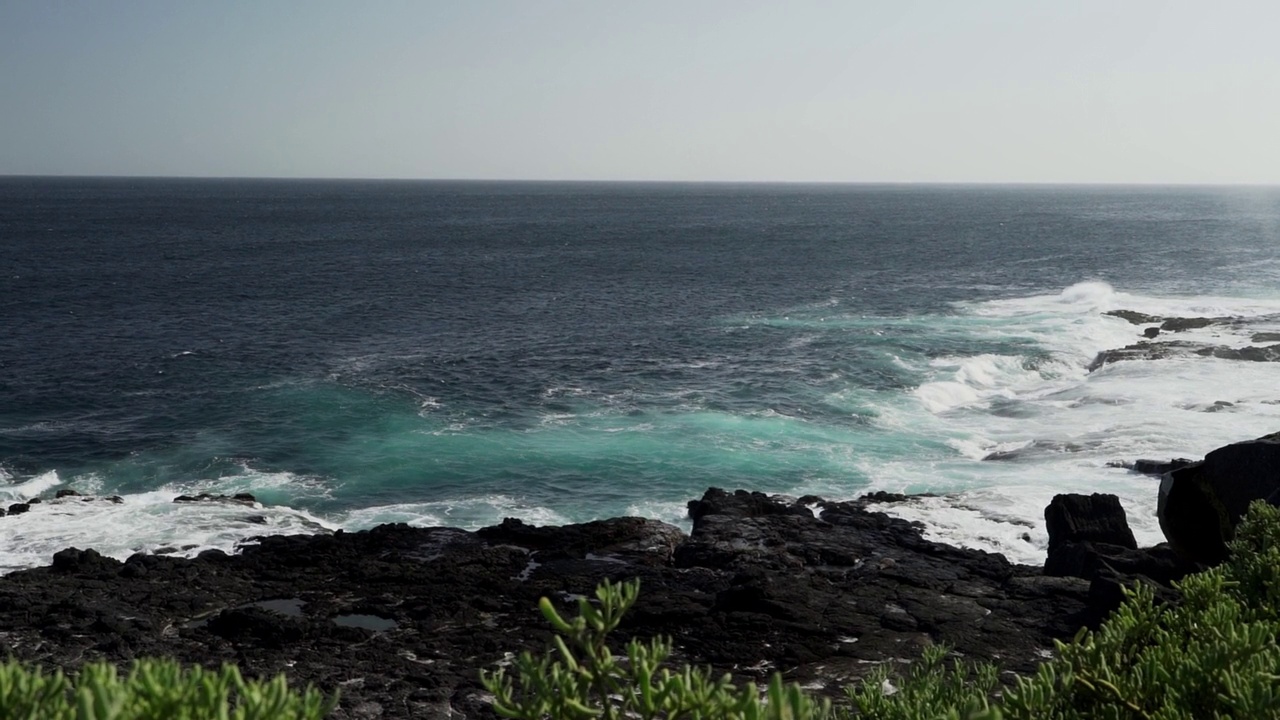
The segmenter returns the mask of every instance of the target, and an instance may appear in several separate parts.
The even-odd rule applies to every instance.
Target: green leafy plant
[[[992,663],[955,664],[949,667],[946,662],[950,650],[944,645],[933,645],[924,649],[921,658],[910,665],[905,675],[894,675],[887,664],[882,664],[859,684],[846,690],[857,716],[887,720],[921,720],[927,718],[950,718],[970,720],[998,720],[1001,715],[988,704],[997,687],[999,669]]]
[[[587,597],[578,600],[578,615],[566,621],[547,598],[540,600],[539,609],[555,631],[554,647],[539,658],[526,651],[514,659],[512,675],[504,669],[481,673],[481,682],[494,697],[493,707],[500,715],[521,720],[606,718],[733,720],[814,720],[830,715],[829,704],[809,697],[797,686],[784,684],[780,676],[773,676],[762,701],[759,689],[751,684],[738,687],[728,675],[714,677],[709,670],[686,666],[674,671],[664,665],[671,653],[671,641],[661,637],[646,642],[634,639],[626,645],[625,655],[613,654],[606,641],[639,594],[639,580],[620,584],[605,582],[596,589],[594,605]]]
[[[17,720],[220,720],[316,720],[328,714],[336,703],[336,696],[329,698],[309,687],[301,692],[290,689],[283,675],[268,681],[245,680],[234,665],[225,665],[215,672],[198,666],[184,667],[172,660],[137,660],[123,679],[113,665],[104,662],[85,665],[73,680],[59,670],[49,673],[11,660],[0,667],[0,717]]]

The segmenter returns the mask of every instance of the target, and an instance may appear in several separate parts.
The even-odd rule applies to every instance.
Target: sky
[[[702,0],[336,1],[0,0],[0,174],[486,179],[835,182],[1280,183],[1280,2],[1123,0],[810,1]]]

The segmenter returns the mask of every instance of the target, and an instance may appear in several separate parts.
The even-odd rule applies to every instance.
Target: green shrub
[[[545,597],[540,602],[541,611],[556,632],[553,650],[538,658],[525,651],[514,662],[514,679],[503,669],[481,673],[482,684],[494,695],[494,708],[500,715],[521,720],[607,718],[685,718],[705,720],[817,720],[830,714],[827,702],[811,699],[795,685],[786,686],[777,674],[771,680],[764,703],[755,685],[736,686],[728,675],[716,678],[708,670],[685,667],[674,672],[663,665],[671,653],[671,642],[660,637],[646,643],[634,639],[627,645],[625,657],[613,654],[605,641],[638,596],[639,581],[615,585],[607,581],[596,590],[597,607],[585,598],[579,600],[579,615],[566,622]]]
[[[998,712],[990,709],[989,702],[998,682],[998,668],[990,663],[945,665],[949,650],[943,645],[934,645],[925,649],[920,660],[912,663],[905,675],[894,675],[887,664],[882,664],[858,685],[847,689],[847,694],[852,703],[852,709],[858,717],[875,718],[879,720],[916,720],[939,717],[972,719],[999,718]]]
[[[269,681],[245,681],[235,666],[225,665],[217,672],[197,666],[185,668],[172,660],[147,660],[135,661],[126,677],[121,678],[114,666],[104,662],[85,665],[73,680],[59,670],[49,673],[12,661],[0,666],[0,717],[11,720],[204,720],[314,720],[326,716],[336,702],[336,696],[328,699],[311,687],[300,693],[289,688],[283,675]]]

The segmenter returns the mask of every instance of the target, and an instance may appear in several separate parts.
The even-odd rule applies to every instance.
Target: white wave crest
[[[51,470],[35,476],[21,483],[10,485],[0,486],[0,498],[8,501],[21,500],[27,500],[37,497],[62,483],[56,470]],[[9,480],[10,476],[5,476],[4,480]]]

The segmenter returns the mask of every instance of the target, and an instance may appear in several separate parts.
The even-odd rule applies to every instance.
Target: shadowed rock
[[[1215,564],[1226,558],[1228,541],[1233,537],[1235,527],[1253,500],[1267,500],[1276,505],[1280,499],[1280,432],[1254,440],[1230,445],[1211,451],[1203,461],[1170,471],[1162,478],[1158,502],[1158,516],[1161,528],[1171,545],[1183,556],[1195,562]]]
[[[1044,571],[1049,575],[1091,578],[1094,563],[1095,545],[1125,549],[1136,549],[1137,545],[1117,496],[1109,494],[1082,495],[1078,494],[1061,494],[1055,496],[1045,510],[1046,528],[1049,538],[1048,551]]]
[[[1124,599],[1123,588],[1137,582],[1143,582],[1154,587],[1158,599],[1175,602],[1177,595],[1170,584],[1202,568],[1180,557],[1167,544],[1145,549],[1138,548],[1118,498],[1111,494],[1056,495],[1045,511],[1049,545],[1044,571],[1046,575],[1078,577],[1090,581],[1089,602],[1095,612],[1106,614],[1118,607]]]
[[[1185,458],[1175,458],[1168,461],[1162,461],[1146,459],[1139,459],[1134,462],[1130,469],[1142,474],[1157,475],[1162,475],[1168,472],[1179,469],[1191,464],[1196,461]]]

